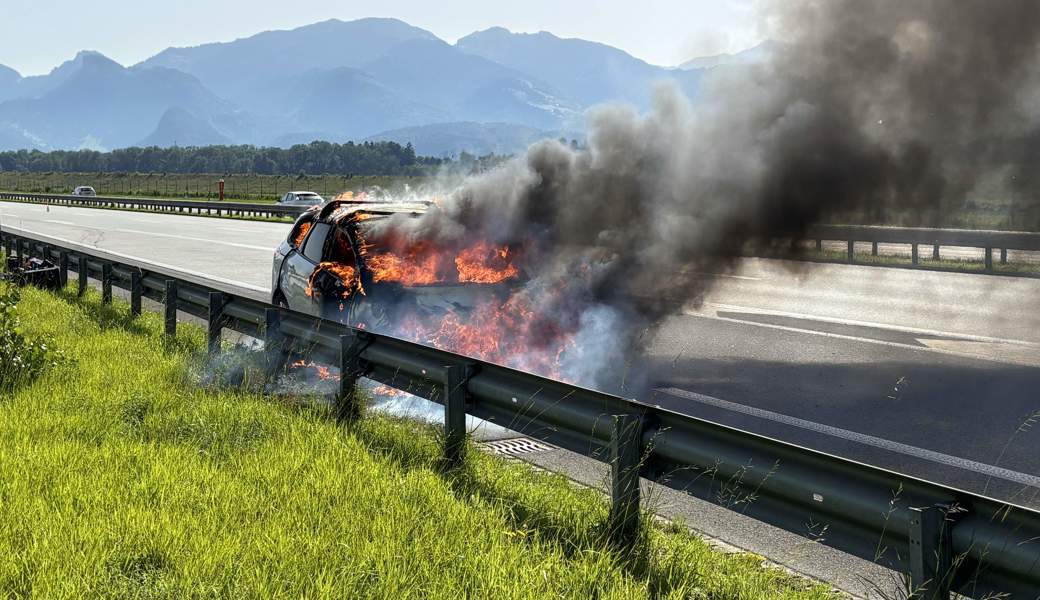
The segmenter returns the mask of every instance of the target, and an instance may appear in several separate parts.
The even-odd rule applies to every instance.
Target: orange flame
[[[334,378],[331,374],[328,367],[317,364],[312,361],[299,360],[289,365],[294,368],[313,368],[320,379],[325,380],[329,380]]]
[[[483,283],[492,284],[501,282],[516,277],[518,273],[518,268],[509,261],[509,247],[495,248],[485,242],[481,242],[461,251],[455,258],[455,264],[457,269],[459,282]]]
[[[301,225],[299,230],[293,240],[293,246],[298,248],[304,239],[311,228],[313,222],[305,222],[301,224]]]
[[[332,262],[321,262],[311,275],[308,281],[308,285],[305,292],[308,297],[313,297],[314,293],[313,287],[317,276],[324,271],[330,272],[338,277],[344,283],[344,290],[341,296],[345,298],[356,292],[364,293],[359,280],[356,268],[352,266],[340,263]]]
[[[401,397],[410,395],[408,393],[386,385],[380,385],[372,389],[372,393],[376,395],[392,397]]]

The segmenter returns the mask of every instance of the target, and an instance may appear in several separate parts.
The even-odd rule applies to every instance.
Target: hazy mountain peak
[[[14,69],[0,64],[0,85],[10,85],[15,83],[21,79],[21,75]]]
[[[757,45],[737,53],[724,53],[713,55],[693,58],[679,65],[678,68],[684,70],[713,68],[719,66],[735,64],[751,64],[765,61],[772,55],[776,48],[776,42],[769,39]]]

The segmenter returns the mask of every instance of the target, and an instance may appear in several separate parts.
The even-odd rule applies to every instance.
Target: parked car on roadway
[[[289,191],[279,200],[279,204],[313,206],[323,204],[324,200],[318,193],[307,191]]]
[[[425,204],[397,204],[354,201],[333,201],[307,211],[299,217],[286,239],[276,249],[273,261],[272,284],[272,304],[354,325],[362,324],[373,331],[387,332],[406,315],[412,317],[468,312],[482,301],[495,297],[506,298],[521,282],[520,272],[509,264],[508,275],[492,282],[460,282],[461,276],[452,274],[411,281],[391,276],[385,265],[393,263],[397,271],[423,275],[433,275],[428,269],[431,261],[390,253],[367,233],[396,215],[418,217],[427,209]],[[452,269],[457,264],[449,259]]]
[[[94,197],[97,195],[93,187],[89,186],[77,186],[72,193],[73,196]]]

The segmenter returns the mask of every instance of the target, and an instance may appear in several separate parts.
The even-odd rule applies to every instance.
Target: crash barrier
[[[361,418],[362,409],[353,388],[361,376],[444,405],[444,454],[449,462],[463,460],[466,414],[471,415],[609,464],[611,473],[609,530],[616,544],[633,544],[640,522],[640,477],[676,489],[843,551],[881,564],[907,576],[915,598],[949,598],[952,590],[968,597],[1035,598],[1040,588],[1040,512],[881,469],[620,397],[591,390],[284,309],[235,292],[226,282],[190,276],[118,255],[34,234],[4,231],[0,237],[8,254],[42,257],[59,265],[63,282],[76,270],[78,293],[85,291],[88,277],[101,281],[103,301],[111,301],[113,285],[129,291],[131,314],[140,313],[142,297],[164,303],[166,334],[176,334],[178,309],[208,322],[208,350],[219,354],[223,328],[264,340],[267,369],[277,372],[291,354],[340,368],[341,380],[334,401],[339,419]]]
[[[847,243],[846,260],[847,264],[855,264],[855,242],[871,242],[871,255],[878,256],[878,243],[906,244],[911,246],[911,266],[920,266],[919,246],[931,246],[933,260],[939,260],[941,246],[980,248],[984,250],[984,268],[988,273],[993,271],[994,249],[1000,249],[1000,264],[1008,264],[1008,250],[1040,251],[1040,233],[987,230],[971,230],[851,225],[819,225],[813,227],[807,232],[806,239],[815,240],[817,252],[822,250],[822,241],[843,241]]]
[[[213,201],[164,200],[141,198],[61,195],[0,192],[0,200],[9,200],[54,205],[120,209],[172,213],[249,217],[276,218],[280,217],[295,219],[309,207],[303,206],[286,206],[274,204],[218,202]]]

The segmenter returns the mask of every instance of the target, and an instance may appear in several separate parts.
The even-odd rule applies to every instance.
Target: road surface
[[[1040,280],[1036,279],[754,259],[747,259],[730,271],[696,273],[714,285],[705,302],[669,319],[647,353],[652,386],[645,400],[676,410],[962,488],[1040,507],[1040,454],[1035,451],[1040,433],[1033,425],[1040,415]],[[0,203],[0,226],[13,226],[252,286],[269,288],[272,249],[289,232],[286,224],[8,203]]]

